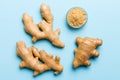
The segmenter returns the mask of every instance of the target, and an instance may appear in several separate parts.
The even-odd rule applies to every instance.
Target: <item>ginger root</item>
[[[17,55],[21,58],[22,58],[23,61],[21,61],[20,66],[20,68],[29,68],[33,70],[34,70],[34,76],[38,76],[37,75],[44,72],[48,70],[52,70],[56,71],[53,73],[56,74],[56,75],[62,72],[63,70],[63,66],[59,63],[60,59],[60,57],[58,56],[55,57],[55,61],[53,58],[53,55],[48,54],[43,50],[39,51],[34,47],[33,46],[29,48],[28,49],[23,41],[19,41],[21,42],[17,42]],[[44,63],[40,63],[40,61],[42,62]]]
[[[94,57],[98,57],[99,55],[99,53],[96,49],[96,47],[102,45],[102,40],[100,39],[95,38],[97,39],[93,38],[89,38],[89,37],[84,38],[78,37],[76,39],[76,43],[78,44],[78,48],[74,50],[75,56],[74,60],[73,61],[73,67],[76,68],[80,66],[90,66],[91,65],[91,61],[90,63],[89,58]]]
[[[52,27],[53,25],[53,16],[50,10],[50,7],[48,5],[44,4],[42,4],[40,8],[42,16],[44,20],[42,21],[38,24],[34,24],[32,17],[30,16],[26,13],[25,12],[22,19],[25,26],[24,28],[26,32],[30,34],[33,38],[32,39],[33,42],[37,42],[35,41],[42,39],[47,39],[51,41],[53,45],[57,46],[58,47],[64,47],[64,43],[60,41],[59,37],[60,31],[60,29],[58,29],[55,31],[54,32]]]

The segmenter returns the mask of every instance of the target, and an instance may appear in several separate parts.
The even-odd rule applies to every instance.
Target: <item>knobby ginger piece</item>
[[[76,42],[78,46],[77,50],[76,48],[75,51],[75,57],[73,61],[73,67],[76,68],[80,66],[90,66],[91,65],[91,61],[90,63],[89,58],[94,57],[98,57],[99,55],[99,53],[96,49],[96,47],[102,45],[102,40],[97,38],[90,38],[88,37],[84,38],[78,37],[76,38]]]
[[[35,41],[42,39],[47,39],[51,41],[53,45],[54,45],[58,47],[64,47],[64,43],[60,41],[59,37],[60,31],[60,29],[58,29],[55,31],[53,31],[53,19],[54,17],[50,10],[50,7],[48,5],[44,4],[43,3],[40,7],[41,13],[44,20],[42,21],[38,24],[34,24],[32,17],[30,16],[26,13],[25,12],[22,19],[25,26],[24,28],[26,32],[30,34],[33,38],[32,39],[33,42],[37,42]]]
[[[23,41],[19,41],[21,42],[17,42],[17,52],[16,52],[17,54],[22,60],[20,64],[20,68],[28,68],[34,70],[34,76],[37,76],[39,74],[49,70],[53,70],[55,71],[54,74],[56,74],[56,75],[62,72],[63,70],[63,66],[59,63],[60,59],[60,57],[58,56],[55,57],[55,59],[53,59],[53,55],[47,54],[44,50],[38,51],[37,48],[33,47],[33,46],[29,48],[28,49]],[[41,61],[42,63],[39,62]]]

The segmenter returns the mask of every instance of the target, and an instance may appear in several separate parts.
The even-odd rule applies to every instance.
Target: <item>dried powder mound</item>
[[[67,17],[68,24],[72,27],[76,28],[81,27],[85,24],[87,19],[87,15],[85,11],[83,9],[76,7],[74,8],[73,8],[68,12]]]

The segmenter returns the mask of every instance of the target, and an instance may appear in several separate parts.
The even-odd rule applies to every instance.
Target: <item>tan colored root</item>
[[[54,18],[50,10],[50,7],[48,5],[44,4],[42,4],[40,8],[42,16],[44,20],[42,21],[38,24],[34,24],[32,17],[30,16],[26,13],[24,14],[22,19],[24,23],[25,27],[24,27],[26,32],[30,34],[33,38],[32,39],[33,42],[37,42],[35,41],[42,39],[47,39],[51,41],[53,45],[57,46],[58,47],[64,47],[64,43],[60,41],[59,37],[60,31],[60,29],[58,29],[55,31],[54,32],[52,26],[53,28],[53,18]]]
[[[48,70],[52,70],[56,71],[53,73],[56,74],[56,75],[62,72],[63,70],[63,66],[59,63],[60,59],[59,55],[58,57],[57,55],[54,61],[53,56],[54,55],[51,55],[47,54],[44,50],[38,51],[37,48],[33,47],[33,46],[29,48],[28,49],[23,41],[19,41],[21,42],[17,42],[17,55],[24,61],[21,61],[20,66],[20,68],[28,68],[34,70],[34,76],[38,76],[37,75],[44,72]],[[41,60],[43,63],[40,63]]]
[[[96,47],[102,45],[102,40],[101,39],[89,38],[90,37],[82,38],[78,37],[76,38],[76,42],[78,46],[77,50],[76,48],[75,51],[75,57],[73,61],[73,65],[75,69],[76,68],[80,66],[90,66],[91,65],[91,61],[90,63],[89,58],[94,57],[98,57],[99,55],[99,53],[96,49]]]

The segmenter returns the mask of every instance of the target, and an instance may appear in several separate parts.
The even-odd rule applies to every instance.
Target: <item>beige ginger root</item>
[[[24,14],[22,19],[24,23],[25,27],[24,27],[26,32],[30,34],[33,38],[32,39],[33,42],[37,42],[35,41],[42,39],[47,39],[51,41],[53,45],[57,46],[58,47],[64,47],[64,43],[60,41],[59,37],[60,31],[60,29],[58,29],[55,31],[53,31],[53,16],[50,10],[50,7],[48,5],[44,4],[42,4],[40,8],[42,16],[44,20],[42,21],[38,24],[34,24],[32,17],[30,16],[26,13]]]
[[[76,68],[80,66],[90,66],[91,65],[91,61],[90,63],[89,58],[94,57],[98,57],[99,55],[99,53],[96,49],[96,47],[102,45],[102,40],[101,39],[93,38],[86,37],[86,38],[77,37],[76,40],[77,45],[78,43],[78,47],[79,48],[75,49],[75,57],[73,61],[73,67]]]
[[[22,58],[23,61],[20,63],[20,68],[29,68],[33,70],[34,70],[34,76],[38,76],[37,75],[44,72],[48,70],[52,70],[56,71],[53,73],[56,74],[56,75],[62,72],[63,70],[63,66],[59,63],[60,59],[60,57],[58,56],[55,57],[55,60],[53,59],[53,55],[48,54],[43,50],[39,51],[34,47],[33,46],[29,48],[28,49],[23,41],[19,41],[21,42],[17,42],[17,55],[21,58]],[[40,63],[40,61],[42,62],[44,63]]]

